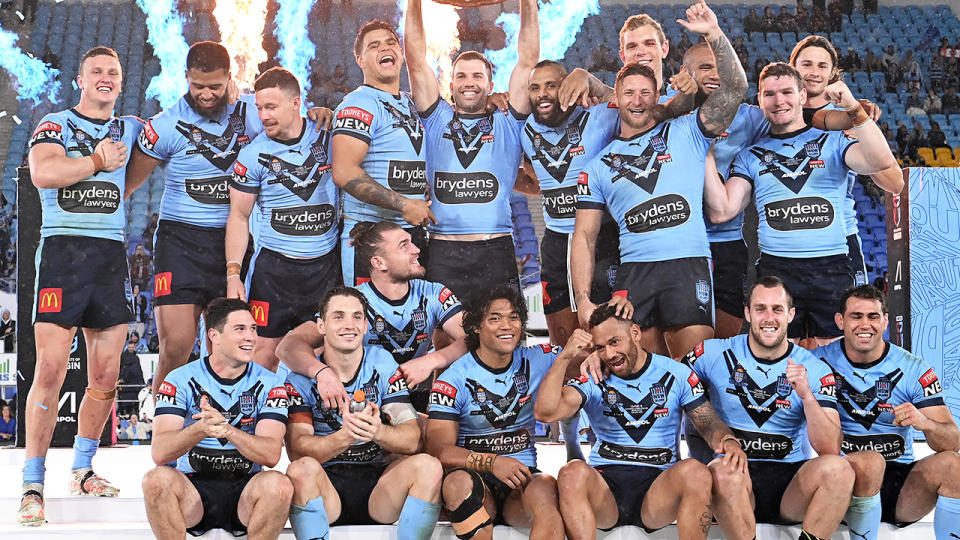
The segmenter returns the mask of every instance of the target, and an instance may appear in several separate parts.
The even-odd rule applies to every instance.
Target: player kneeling
[[[370,310],[366,299],[358,290],[340,286],[327,293],[320,304],[318,326],[324,338],[324,351],[321,361],[338,375],[346,390],[354,396],[354,403],[338,409],[327,409],[318,397],[314,380],[291,372],[286,386],[290,401],[290,421],[286,447],[293,461],[286,472],[294,486],[293,506],[290,513],[291,524],[298,539],[327,538],[329,524],[389,524],[398,521],[397,539],[428,539],[435,528],[438,514],[442,471],[439,461],[427,454],[408,455],[387,464],[383,451],[399,454],[412,454],[419,445],[420,431],[404,378],[393,356],[381,347],[364,347],[363,342],[367,329],[366,313]]]
[[[638,325],[617,315],[617,308],[605,303],[595,310],[589,319],[590,333],[577,329],[556,362],[544,378],[535,408],[537,418],[544,423],[574,416],[583,407],[598,438],[589,457],[592,467],[579,459],[565,465],[558,475],[560,507],[567,534],[572,539],[595,538],[597,528],[607,530],[620,525],[637,525],[651,532],[676,521],[679,538],[705,538],[713,519],[712,497],[724,512],[717,516],[727,538],[754,538],[755,526],[749,506],[730,504],[731,500],[747,498],[746,457],[736,437],[717,415],[707,399],[702,384],[690,368],[664,356],[649,353],[640,346],[641,330]],[[707,466],[693,459],[680,460],[677,442],[683,411],[721,457]],[[568,361],[592,351],[610,372],[600,381],[582,377],[563,384]],[[727,485],[714,485],[711,470]]]
[[[277,471],[260,471],[263,466],[274,467],[280,458],[287,417],[287,392],[279,376],[252,362],[257,333],[250,306],[241,300],[218,298],[209,303],[204,313],[211,350],[210,355],[171,371],[159,387],[153,431],[152,456],[157,467],[147,472],[142,483],[148,519],[157,539],[183,539],[187,531],[196,537],[214,528],[223,528],[235,536],[248,533],[250,538],[278,538],[286,521],[293,490],[289,479]],[[176,469],[164,464],[177,459]]]

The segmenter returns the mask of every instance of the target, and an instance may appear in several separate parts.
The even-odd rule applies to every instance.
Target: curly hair
[[[525,331],[528,319],[527,307],[524,299],[516,288],[506,285],[501,285],[490,289],[476,292],[468,296],[464,304],[462,325],[466,335],[465,341],[470,351],[476,351],[479,347],[479,330],[483,320],[495,300],[504,299],[509,301],[521,319],[521,332]]]

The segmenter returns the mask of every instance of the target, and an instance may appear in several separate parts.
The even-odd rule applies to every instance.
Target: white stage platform
[[[149,446],[101,448],[94,461],[95,469],[120,489],[120,497],[116,499],[69,497],[67,489],[68,475],[72,457],[72,449],[52,449],[47,459],[46,508],[48,524],[35,528],[23,528],[14,521],[21,493],[21,469],[24,457],[23,449],[0,448],[0,538],[37,540],[48,539],[147,539],[153,537],[147,521],[140,484],[141,477],[152,465],[149,455]],[[392,540],[396,538],[395,526],[362,527],[347,526],[332,529],[332,539]],[[880,533],[880,540],[933,539],[932,513],[922,521],[905,529],[884,525]],[[660,540],[677,539],[676,528],[670,527],[649,535],[634,527],[624,527],[598,536],[602,540],[651,539]],[[541,470],[555,474],[564,463],[565,453],[563,445],[537,444]],[[799,527],[778,527],[763,524],[757,528],[759,540],[795,540],[799,533]],[[497,540],[519,540],[529,537],[526,530],[497,527],[494,535]],[[438,524],[432,539],[456,540],[455,534],[448,525]],[[232,540],[230,535],[222,531],[211,531],[202,538]],[[718,527],[713,527],[709,539],[724,538]],[[844,527],[832,538],[845,540],[849,537]],[[280,537],[286,540],[295,538],[289,526]],[[277,469],[284,471],[288,462],[284,456]],[[930,453],[922,444],[917,452],[922,456]]]

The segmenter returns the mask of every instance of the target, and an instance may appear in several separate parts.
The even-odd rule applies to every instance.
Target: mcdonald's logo
[[[250,301],[251,311],[255,321],[258,326],[267,326],[269,318],[269,302],[257,301]]]
[[[57,313],[61,312],[62,306],[62,288],[45,288],[40,290],[38,294],[39,302],[38,313]]]
[[[171,288],[172,284],[172,272],[165,272],[157,274],[156,273],[154,287],[154,297],[162,296],[171,294],[172,290]]]

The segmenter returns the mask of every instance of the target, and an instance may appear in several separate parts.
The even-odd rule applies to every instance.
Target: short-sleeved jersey
[[[366,346],[378,346],[389,352],[398,365],[426,354],[432,345],[432,335],[434,330],[442,327],[449,319],[462,311],[462,307],[456,296],[447,288],[441,284],[419,279],[409,280],[409,290],[406,296],[396,301],[390,300],[383,296],[369,280],[356,288],[368,299],[369,308],[367,314],[369,325],[364,342]]]
[[[648,360],[640,371],[627,378],[620,378],[611,374],[598,384],[588,377],[575,379],[567,384],[580,393],[582,400],[581,408],[585,411],[597,439],[591,451],[589,462],[592,466],[616,464],[645,465],[664,469],[679,460],[678,440],[683,410],[691,411],[707,401],[703,385],[689,367],[664,356],[648,353]]]
[[[843,339],[811,351],[831,366],[836,374],[837,397],[843,434],[843,452],[848,453],[866,450],[875,450],[889,460],[910,464],[915,458],[912,445],[915,433],[913,426],[902,427],[894,425],[893,407],[909,402],[919,409],[944,405],[942,386],[933,368],[922,359],[895,345],[888,343],[882,358],[867,364],[856,364],[850,361],[843,346]]]
[[[848,181],[846,198],[844,208],[844,225],[845,235],[859,234],[857,226],[858,221],[855,206],[855,198],[853,192],[853,187],[857,180],[857,173],[852,170],[848,172],[847,181]],[[842,110],[832,103],[828,103],[820,108],[803,108],[804,120],[810,125],[814,113],[820,110]]]
[[[432,106],[422,113],[427,143],[427,175],[432,203],[431,208],[437,220],[437,225],[431,227],[431,231],[440,234],[486,234],[509,233],[513,231],[510,195],[515,183],[522,156],[521,133],[526,118],[511,107],[509,113],[458,114],[448,102],[439,98]]]
[[[368,402],[375,403],[381,407],[393,403],[409,403],[409,396],[405,380],[396,363],[387,352],[376,347],[365,347],[363,357],[357,370],[349,381],[344,383],[344,387],[350,396],[357,390],[362,390]],[[287,376],[286,387],[289,398],[290,422],[312,423],[315,436],[327,436],[342,429],[342,418],[338,409],[327,409],[319,396],[314,380],[291,371]],[[324,466],[340,463],[353,463],[382,464],[384,460],[383,452],[380,446],[371,441],[364,443],[355,443],[338,455],[323,463]]]
[[[703,200],[705,157],[713,139],[707,135],[699,119],[698,110],[690,114],[658,124],[649,130],[629,138],[618,137],[584,168],[578,179],[578,209],[607,209],[619,225],[621,262],[649,262],[691,257],[710,257],[703,214]]]
[[[733,121],[726,131],[716,138],[713,148],[717,170],[724,181],[729,177],[730,169],[737,154],[744,148],[750,145],[767,133],[769,125],[765,120],[762,110],[758,107],[745,104],[741,104]],[[707,222],[707,234],[709,242],[724,242],[742,239],[743,211],[734,218],[724,223],[716,224]]]
[[[789,258],[810,258],[848,253],[843,216],[848,182],[847,177],[849,170],[844,161],[845,154],[856,141],[849,139],[840,132],[825,132],[809,126],[793,132],[775,135],[770,133],[739,153],[732,168],[731,177],[738,176],[752,183],[755,203],[759,214],[758,242],[762,253]]]
[[[147,155],[163,162],[164,191],[160,206],[160,219],[177,221],[197,226],[221,228],[225,226],[229,212],[229,182],[233,166],[241,148],[253,140],[263,130],[252,96],[243,95],[232,105],[228,104],[218,119],[210,119],[199,114],[191,107],[185,96],[149,120],[138,140],[138,147]]]
[[[234,379],[224,379],[213,371],[208,357],[204,357],[171,371],[157,390],[155,416],[169,414],[184,418],[184,430],[196,422],[192,416],[201,412],[200,406],[201,398],[206,397],[210,406],[219,411],[231,425],[252,435],[261,420],[275,420],[286,424],[288,403],[283,378],[251,361],[243,374]],[[177,469],[184,473],[197,473],[202,476],[228,478],[259,472],[262,467],[245,457],[226,439],[208,438],[204,439],[177,460]]]
[[[380,184],[408,198],[424,200],[427,187],[423,124],[411,97],[407,94],[394,95],[367,85],[362,85],[345,97],[335,112],[333,135],[345,135],[354,137],[368,144],[369,148],[361,166],[367,175]],[[400,212],[363,202],[344,192],[343,211],[346,219],[358,221],[389,221],[406,226]]]
[[[786,378],[788,359],[805,366],[810,388],[820,406],[837,409],[836,388],[833,371],[826,363],[803,349],[790,344],[785,356],[774,360],[757,359],[748,346],[748,335],[744,334],[727,339],[711,339],[700,344],[684,358],[707,388],[710,400],[718,415],[738,437],[749,459],[758,460],[793,462],[809,458],[804,447],[806,422],[802,402]]]
[[[537,176],[540,186],[545,224],[548,229],[563,234],[572,234],[574,229],[577,195],[577,179],[584,166],[613,140],[619,127],[619,110],[610,104],[599,104],[586,109],[578,106],[557,127],[550,127],[537,122],[533,114],[528,117],[521,138],[522,146],[526,161],[530,162]]]
[[[259,224],[256,234],[256,244],[291,257],[312,258],[326,254],[337,246],[339,231],[339,190],[332,180],[329,147],[330,134],[325,130],[317,132],[315,123],[304,119],[303,130],[298,138],[286,141],[273,140],[263,132],[241,150],[233,169],[231,187],[247,193],[256,193]]]
[[[125,186],[126,164],[113,171],[100,171],[87,178],[62,188],[38,188],[42,211],[41,238],[56,235],[68,235],[92,237],[123,241],[126,220],[123,198]],[[106,120],[88,118],[74,109],[45,114],[29,142],[29,148],[45,143],[61,145],[68,158],[89,157],[101,141],[109,138],[115,142],[122,142],[130,149],[143,128],[143,121],[133,116],[113,117]]]
[[[535,428],[533,406],[540,384],[559,352],[559,348],[548,345],[517,347],[509,365],[499,369],[490,368],[479,359],[474,352],[469,352],[450,365],[434,383],[430,393],[429,418],[456,421],[459,425],[458,446],[474,451],[491,453],[513,457],[529,467],[536,467]]]

